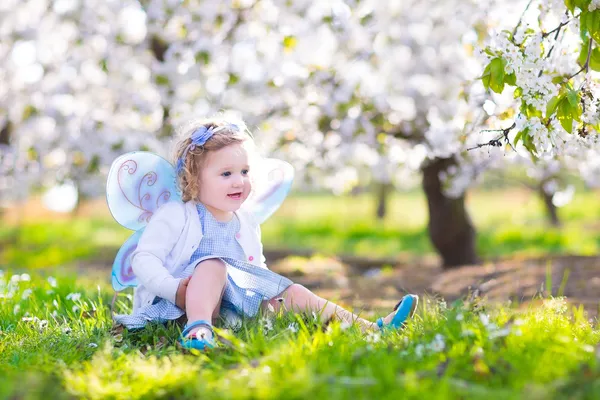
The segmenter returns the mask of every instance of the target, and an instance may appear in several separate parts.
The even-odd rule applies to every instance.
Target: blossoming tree
[[[433,1],[330,0],[326,1],[235,0],[230,3],[196,0],[84,1],[12,0],[0,4],[0,15],[6,22],[1,31],[0,53],[7,62],[0,65],[0,77],[10,85],[0,87],[2,140],[19,154],[11,163],[16,171],[28,170],[39,180],[73,179],[90,192],[101,185],[90,178],[93,172],[105,170],[116,153],[142,147],[165,154],[174,127],[189,117],[233,110],[247,121],[263,151],[290,159],[299,173],[299,179],[343,192],[365,175],[385,185],[402,178],[408,170],[420,169],[429,207],[429,232],[447,267],[476,261],[475,232],[464,205],[464,193],[476,175],[499,155],[477,144],[498,144],[498,132],[481,132],[485,128],[506,128],[504,120],[515,117],[505,136],[518,151],[523,147],[533,156],[565,149],[553,131],[546,140],[543,131],[568,126],[565,120],[594,122],[593,80],[583,73],[594,66],[596,48],[589,47],[583,72],[569,79],[586,83],[576,95],[560,91],[550,76],[567,66],[548,64],[572,55],[555,49],[553,57],[538,56],[539,65],[527,57],[541,53],[543,40],[551,36],[518,26],[513,35],[502,34],[486,49],[487,58],[478,57],[477,49],[496,17],[489,11],[504,8],[503,20],[519,20],[514,11],[521,2]],[[515,94],[526,106],[519,108],[500,95],[508,85],[516,85]],[[542,7],[543,19],[558,16],[566,6],[556,3]],[[592,143],[591,126],[575,126],[579,142]],[[486,112],[485,102],[497,103],[499,112]],[[578,19],[577,6],[570,3],[572,19]],[[545,109],[555,112],[546,127]]]

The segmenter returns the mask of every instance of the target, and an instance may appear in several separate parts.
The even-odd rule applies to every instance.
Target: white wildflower
[[[522,319],[518,318],[514,320],[514,325],[517,326],[521,326],[526,322]]]
[[[456,315],[456,320],[459,321],[463,321],[464,319],[464,315],[461,313],[460,313]]]
[[[54,310],[51,315],[51,316],[55,318],[59,315],[58,314],[57,310]]]
[[[79,301],[81,297],[81,294],[79,293],[69,293],[66,297],[67,300],[71,300],[75,302]]]
[[[340,329],[343,331],[344,331],[351,327],[352,324],[346,321],[342,321],[340,325]]]
[[[267,307],[270,312],[275,313],[275,310],[272,304],[270,303],[268,303]]]
[[[72,308],[73,313],[74,312],[78,312],[80,309],[80,307],[76,305],[75,304]]]
[[[583,346],[582,344],[582,349],[586,352],[593,353],[594,351],[594,347],[588,344],[584,344]]]
[[[48,325],[48,321],[46,320],[38,320],[38,328],[41,330],[45,329]]]
[[[424,346],[422,344],[418,344],[415,348],[415,354],[417,358],[421,358],[423,355],[424,350]]]
[[[505,328],[503,329],[495,330],[489,333],[488,337],[490,338],[488,339],[495,339],[495,338],[508,336],[510,334],[510,330],[509,328]]]
[[[31,279],[30,275],[26,273],[23,273],[22,275],[21,273],[20,280],[25,282],[26,281],[30,281]]]
[[[489,315],[485,314],[480,314],[479,316],[481,321],[483,324],[483,325],[487,327],[488,326],[490,322]]]
[[[380,341],[381,339],[381,332],[379,331],[370,331],[367,333],[366,340],[369,343],[376,343]]]
[[[47,280],[51,287],[57,287],[57,280],[53,277],[51,276],[47,278]]]
[[[51,295],[54,294],[54,291],[50,289],[51,290],[47,290],[46,293],[47,295]]]
[[[22,294],[21,298],[24,300],[28,298],[32,293],[33,292],[32,289],[28,288],[22,292]]]
[[[445,348],[445,340],[444,336],[440,334],[436,334],[436,335],[432,343],[429,345],[431,349],[435,352],[440,352],[444,350]]]
[[[298,327],[297,323],[293,322],[291,323],[290,323],[287,329],[294,333],[298,332]]]
[[[466,329],[462,331],[461,336],[465,337],[474,336],[475,334],[472,330],[468,329]]]
[[[12,275],[10,281],[13,283],[18,283],[20,280],[20,275],[16,274],[14,275]]]
[[[265,335],[269,332],[273,330],[273,322],[271,318],[264,316],[266,317],[263,317],[261,322],[263,326],[263,331]]]
[[[15,315],[19,313],[21,308],[20,304],[16,304],[13,309],[13,312]]]
[[[94,348],[96,348],[99,346],[95,343],[90,343],[89,342],[88,347]]]
[[[53,301],[53,305],[57,308],[59,308],[59,304],[57,300],[55,298]]]

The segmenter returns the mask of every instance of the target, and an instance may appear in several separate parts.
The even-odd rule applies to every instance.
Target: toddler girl
[[[252,137],[242,123],[234,124],[220,118],[191,123],[176,147],[176,168],[183,202],[169,202],[158,209],[143,232],[137,248],[132,256],[132,268],[140,284],[135,290],[133,315],[116,315],[115,320],[129,328],[143,327],[148,321],[163,322],[180,318],[185,312],[188,322],[178,342],[185,348],[203,349],[214,346],[212,323],[220,315],[255,316],[260,309],[272,308],[277,312],[281,306],[286,310],[300,312],[319,311],[324,321],[334,317],[350,323],[358,323],[364,331],[400,327],[413,315],[419,298],[414,295],[406,295],[392,313],[374,323],[361,318],[316,295],[309,290],[270,270],[265,266],[262,248],[260,226],[244,204],[252,189],[252,166],[255,153]]]

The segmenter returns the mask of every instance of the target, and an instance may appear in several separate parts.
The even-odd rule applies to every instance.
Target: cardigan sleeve
[[[174,278],[165,267],[166,258],[175,246],[181,235],[185,224],[185,205],[178,202],[170,202],[161,206],[155,213],[143,232],[137,247],[132,256],[132,268],[140,283],[150,292],[175,304],[176,293],[181,279]]]

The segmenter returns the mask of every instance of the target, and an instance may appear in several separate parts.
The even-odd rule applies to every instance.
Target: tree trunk
[[[388,183],[377,183],[377,206],[376,215],[379,220],[383,220],[387,213],[387,209],[388,197],[392,190],[392,185]]]
[[[0,144],[5,145],[10,145],[11,141],[12,127],[12,123],[8,120],[0,130]]]
[[[422,184],[428,202],[429,218],[428,228],[431,241],[442,258],[444,268],[450,268],[468,264],[474,264],[479,261],[475,249],[475,243],[476,233],[465,207],[465,195],[455,198],[449,198],[442,192],[442,185],[438,174],[456,162],[452,157],[448,159],[435,159],[428,163],[422,168],[423,176]]]
[[[561,223],[558,215],[558,211],[556,206],[552,202],[553,195],[550,195],[544,191],[542,183],[540,186],[538,192],[544,204],[546,212],[547,217],[552,226],[556,227],[560,227]]]

